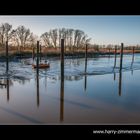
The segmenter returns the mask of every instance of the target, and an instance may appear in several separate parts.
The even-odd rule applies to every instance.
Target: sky
[[[96,44],[104,45],[111,44],[118,45],[122,43],[126,45],[135,45],[140,44],[140,16],[100,16],[80,16],[74,15],[76,16],[0,16],[0,24],[3,23],[7,22],[13,26],[13,29],[17,28],[19,25],[23,25],[27,28],[28,28],[35,34],[39,36],[47,31],[51,29],[58,28],[66,28],[79,29],[85,32],[88,36],[88,37],[92,38],[91,43]]]

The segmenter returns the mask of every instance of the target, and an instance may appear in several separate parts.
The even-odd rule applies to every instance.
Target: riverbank
[[[10,59],[15,58],[29,58],[33,57],[32,50],[30,49],[23,50],[20,52],[15,49],[9,49],[9,57]],[[87,57],[93,57],[105,55],[113,55],[115,51],[116,50],[110,49],[112,50],[105,49],[101,49],[97,51],[94,50],[89,48],[87,51]],[[45,48],[44,50],[44,47],[39,55],[39,56],[44,57],[50,58],[51,57],[60,57],[60,48]],[[65,50],[65,57],[70,58],[81,58],[85,57],[85,49],[82,49],[78,50],[78,49],[73,51],[67,50]],[[1,48],[0,53],[0,57],[1,61],[3,58],[5,62],[5,52],[4,48],[3,51]],[[125,50],[124,48],[124,54],[132,54],[132,50]],[[140,53],[140,50],[135,50],[135,53]],[[119,55],[120,54],[120,50],[117,50],[117,54]],[[36,51],[35,49],[34,57],[36,57]]]

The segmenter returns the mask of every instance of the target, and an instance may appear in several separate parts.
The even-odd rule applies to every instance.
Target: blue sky
[[[23,25],[28,28],[35,34],[39,35],[39,36],[43,33],[50,30],[50,29],[66,27],[64,28],[70,28],[83,30],[88,36],[92,38],[92,43],[101,44],[119,44],[122,42],[127,45],[135,45],[140,44],[140,16],[0,16],[0,23],[4,23],[7,22],[13,25],[13,29],[18,27],[16,26]]]

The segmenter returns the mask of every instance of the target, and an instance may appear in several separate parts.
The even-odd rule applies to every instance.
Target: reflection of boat
[[[48,64],[41,64],[43,63],[39,64],[39,68],[49,68],[50,66],[49,62]],[[37,68],[37,66],[33,64],[32,65],[33,68]]]

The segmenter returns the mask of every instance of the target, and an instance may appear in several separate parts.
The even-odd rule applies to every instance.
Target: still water
[[[5,73],[5,62],[0,62],[0,124],[136,124],[140,123],[140,85],[139,87],[140,79],[140,55],[136,53],[133,64],[132,61],[132,55],[124,55],[123,62],[123,67],[122,71],[119,71],[119,55],[117,58],[117,63],[114,69],[114,56],[104,56],[93,58],[88,58],[86,70],[85,67],[85,62],[84,58],[74,59],[65,59],[64,76],[64,82],[61,81],[60,70],[60,59],[49,59],[50,67],[49,69],[39,71],[39,75],[36,75],[36,70],[32,69],[32,59],[26,59],[19,61],[13,61],[9,63],[9,76],[7,77]]]

